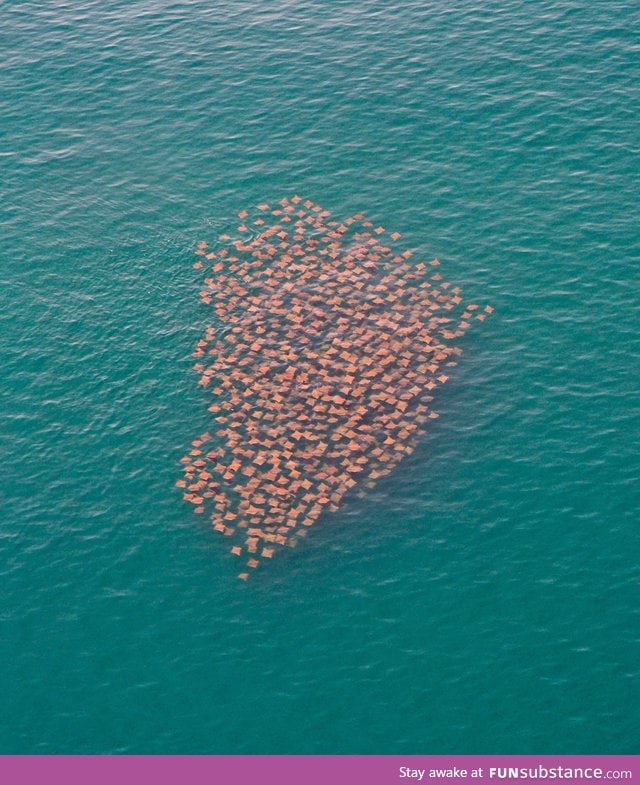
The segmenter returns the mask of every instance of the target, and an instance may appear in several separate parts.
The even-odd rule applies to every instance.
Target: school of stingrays
[[[200,385],[212,393],[210,430],[194,439],[188,454],[182,458],[184,477],[176,482],[196,514],[206,514],[241,565],[238,578],[245,581],[261,563],[304,538],[310,526],[341,507],[351,494],[366,494],[414,450],[430,420],[439,416],[431,407],[435,391],[445,383],[462,350],[455,344],[475,320],[483,321],[493,308],[463,303],[461,290],[443,279],[439,260],[415,261],[411,250],[399,250],[400,234],[372,224],[361,212],[340,222],[319,205],[295,195],[272,206],[262,203],[250,213],[242,209],[234,236],[222,234],[212,248],[204,241],[197,243],[195,268],[206,270],[200,297],[215,315],[193,352]]]

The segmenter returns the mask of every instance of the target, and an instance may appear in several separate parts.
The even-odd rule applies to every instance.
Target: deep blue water
[[[0,8],[0,134],[2,446],[0,584],[0,753],[637,753],[640,733],[638,576],[640,307],[637,294],[640,238],[637,191],[640,99],[640,7],[632,2],[308,2],[17,2]],[[448,278],[497,311],[465,338],[463,359],[438,398],[439,415],[417,451],[372,494],[317,524],[303,545],[241,585],[224,543],[183,505],[173,486],[189,441],[208,426],[208,399],[196,383],[190,354],[208,319],[197,299],[200,276],[192,267],[194,244],[231,227],[239,209],[298,192],[343,217],[360,210],[401,235],[417,257],[439,257]]]

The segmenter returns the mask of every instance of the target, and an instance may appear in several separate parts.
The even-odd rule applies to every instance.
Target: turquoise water
[[[1,13],[0,136],[2,439],[1,518],[0,753],[635,753],[640,739],[638,541],[640,307],[637,294],[640,239],[637,193],[640,71],[637,4],[629,2],[442,3],[438,2],[98,2],[5,3]],[[342,217],[361,210],[401,235],[417,255],[440,256],[444,273],[472,299],[492,303],[497,312],[465,337],[463,360],[438,398],[440,416],[411,458],[366,499],[358,500],[313,528],[303,548],[283,554],[243,585],[222,541],[182,503],[174,485],[186,446],[208,426],[207,396],[196,384],[190,354],[208,319],[197,298],[201,275],[192,268],[194,243],[230,228],[237,210],[298,192]]]

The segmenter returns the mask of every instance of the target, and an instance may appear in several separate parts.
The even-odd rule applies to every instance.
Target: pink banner
[[[134,785],[214,785],[220,784],[301,785],[409,785],[415,783],[450,785],[454,783],[520,783],[566,781],[577,783],[610,782],[640,783],[640,757],[633,756],[452,756],[389,755],[384,756],[0,756],[0,781],[9,785]]]

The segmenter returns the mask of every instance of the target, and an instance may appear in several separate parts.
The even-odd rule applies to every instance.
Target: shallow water
[[[637,157],[640,69],[636,4],[559,2],[466,4],[418,3],[206,3],[194,2],[20,3],[4,8],[2,36],[0,178],[3,215],[0,332],[3,407],[0,554],[2,597],[0,751],[30,753],[587,753],[637,753],[639,688],[637,375],[639,362]],[[440,415],[415,453],[371,494],[314,526],[303,547],[274,560],[249,584],[240,584],[224,543],[182,503],[173,486],[185,448],[208,425],[208,398],[196,384],[190,354],[208,319],[197,295],[201,275],[192,269],[194,243],[230,227],[238,209],[298,192],[342,217],[361,210],[401,235],[417,255],[440,257],[446,277],[497,308],[491,319],[464,338],[465,355],[438,398]]]

